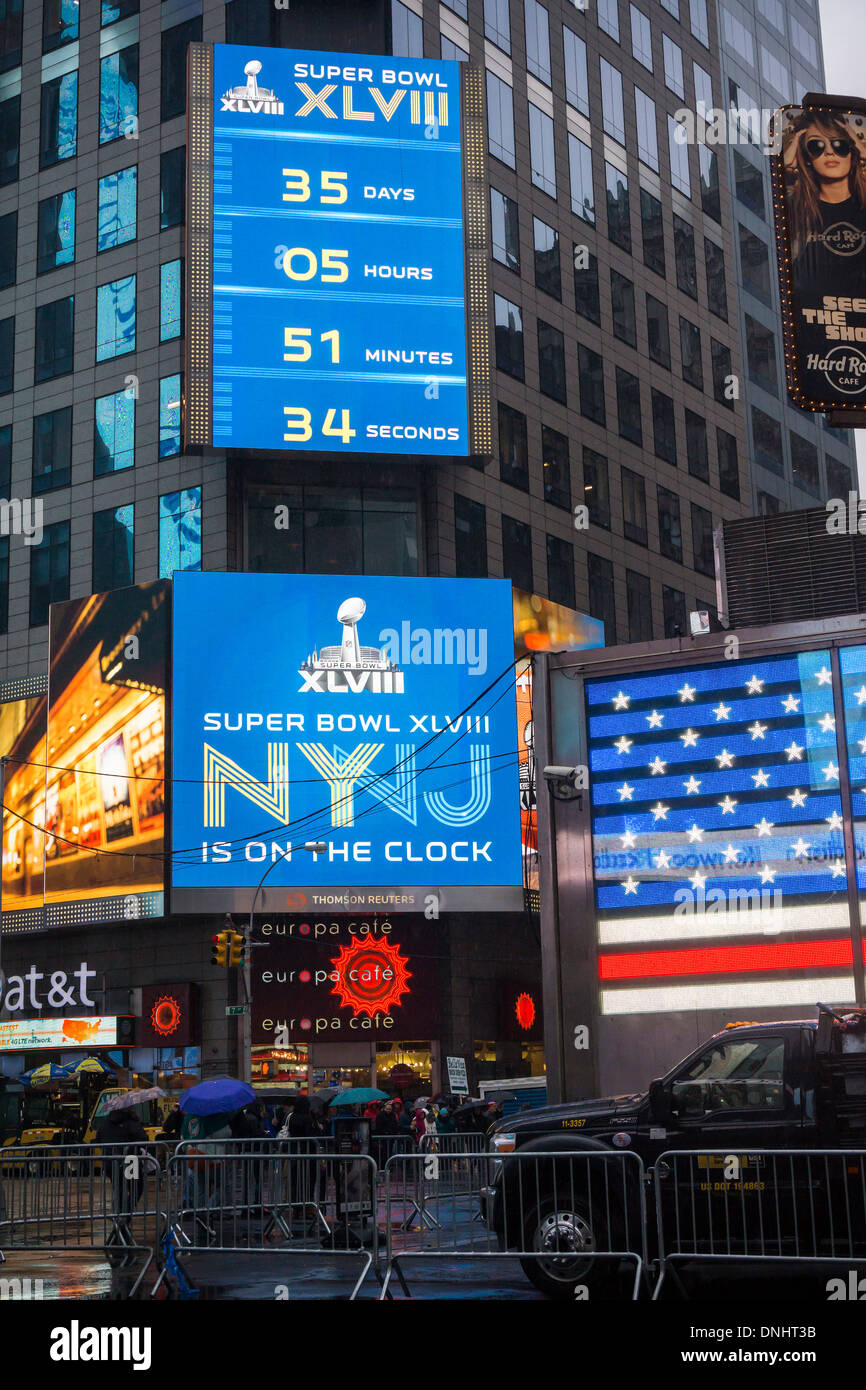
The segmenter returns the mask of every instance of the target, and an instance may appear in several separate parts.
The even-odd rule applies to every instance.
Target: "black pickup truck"
[[[649,1171],[664,1153],[678,1152],[706,1181],[696,1183],[698,1203],[706,1204],[711,1237],[713,1205],[737,1193],[739,1220],[748,1218],[748,1204],[775,1200],[775,1212],[789,1209],[768,1189],[770,1177],[778,1183],[778,1166],[749,1154],[757,1150],[866,1149],[866,1009],[835,1014],[820,1005],[818,1020],[728,1025],[641,1093],[547,1107],[501,1121],[489,1139],[493,1159],[490,1186],[482,1194],[482,1210],[502,1249],[540,1253],[521,1262],[534,1285],[552,1296],[573,1298],[578,1284],[599,1292],[609,1291],[616,1278],[615,1261],[580,1258],[592,1250],[632,1248],[640,1213],[640,1170],[637,1164],[575,1158],[590,1151],[637,1154]],[[808,1182],[798,1175],[807,1168],[802,1156],[799,1164],[789,1163],[790,1217],[794,1237],[801,1233],[797,1213],[801,1200],[809,1202],[814,1223],[815,1166],[808,1166]],[[725,1181],[713,1149],[741,1156],[746,1169],[733,1184]],[[646,1221],[650,1259],[657,1247],[656,1212],[651,1191],[646,1191]],[[825,1218],[832,1227],[834,1206],[851,1211],[850,1193],[831,1192]],[[843,1190],[850,1181],[866,1191],[864,1172],[858,1168],[853,1177],[841,1177]],[[533,1152],[558,1155],[535,1161],[508,1157]],[[731,1207],[716,1207],[717,1218],[731,1226]],[[853,1174],[836,1160],[832,1172]],[[866,1221],[859,1235],[866,1257]],[[780,1250],[789,1236],[780,1231]],[[669,1160],[659,1170],[668,1176]]]

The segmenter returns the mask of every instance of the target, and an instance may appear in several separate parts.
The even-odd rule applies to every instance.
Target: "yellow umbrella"
[[[46,1063],[20,1075],[19,1079],[29,1085],[39,1085],[69,1078],[70,1073],[68,1068],[59,1066],[53,1063]]]
[[[83,1074],[97,1074],[114,1076],[114,1070],[97,1057],[87,1057],[74,1066],[70,1065],[68,1069],[68,1076],[79,1076]]]

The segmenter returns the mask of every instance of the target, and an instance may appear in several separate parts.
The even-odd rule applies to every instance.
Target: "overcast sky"
[[[866,0],[819,0],[827,92],[849,96],[866,96],[866,65],[864,61],[862,34]],[[866,428],[855,431],[861,494],[866,495]]]

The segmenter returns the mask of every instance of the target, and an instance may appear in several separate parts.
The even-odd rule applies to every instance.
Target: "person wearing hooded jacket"
[[[97,1129],[95,1144],[111,1146],[109,1159],[112,1187],[112,1203],[115,1219],[112,1233],[106,1240],[107,1245],[121,1244],[132,1245],[134,1241],[129,1222],[140,1200],[144,1186],[144,1162],[139,1162],[135,1170],[135,1176],[127,1176],[125,1160],[135,1150],[135,1146],[147,1142],[148,1136],[138,1115],[132,1107],[113,1109],[103,1117]]]

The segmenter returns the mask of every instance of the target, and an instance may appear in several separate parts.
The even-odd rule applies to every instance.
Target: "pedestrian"
[[[177,1140],[180,1135],[184,1116],[180,1109],[180,1102],[176,1099],[169,1113],[164,1119],[162,1129],[156,1136],[157,1139],[172,1140]]]
[[[427,1131],[426,1112],[420,1107],[415,1110],[413,1119],[411,1123],[411,1129],[419,1146],[421,1145]]]
[[[113,1229],[106,1241],[106,1246],[117,1244],[132,1246],[134,1241],[130,1225],[131,1218],[140,1200],[144,1186],[144,1165],[147,1153],[141,1153],[136,1164],[129,1166],[125,1160],[136,1153],[136,1145],[146,1144],[148,1136],[134,1107],[123,1107],[108,1112],[98,1126],[95,1143],[110,1146],[108,1167],[112,1185]]]
[[[384,1104],[373,1125],[373,1131],[374,1141],[372,1146],[373,1156],[378,1168],[382,1169],[395,1148],[394,1139],[399,1133],[399,1125],[393,1102],[389,1101]]]
[[[438,1134],[452,1134],[456,1132],[455,1123],[447,1107],[441,1107],[436,1120],[436,1129]]]
[[[299,1156],[317,1153],[322,1131],[311,1109],[309,1098],[301,1095],[295,1100],[291,1114],[279,1137],[286,1137],[291,1141],[286,1147],[288,1151],[289,1205],[315,1205],[319,1164]]]

